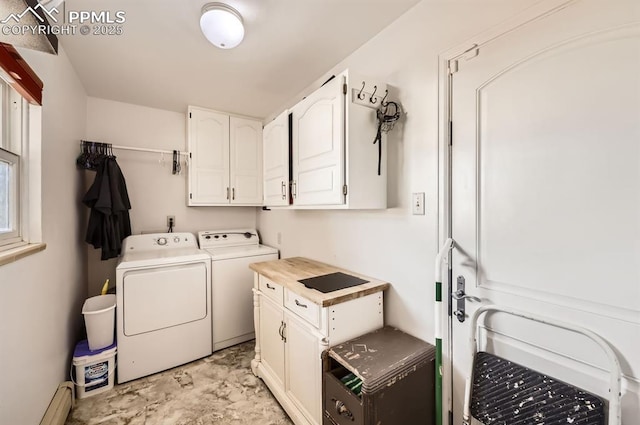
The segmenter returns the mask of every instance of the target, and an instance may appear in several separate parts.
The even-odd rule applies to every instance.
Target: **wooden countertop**
[[[277,260],[249,264],[251,269],[269,279],[323,307],[334,305],[385,290],[390,287],[389,283],[333,266],[302,257],[295,257]],[[326,293],[305,287],[305,286],[297,280],[340,272],[361,278],[368,281],[367,283]]]

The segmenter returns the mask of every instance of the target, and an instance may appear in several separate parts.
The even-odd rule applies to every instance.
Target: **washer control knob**
[[[166,245],[168,241],[166,237],[161,237],[157,239],[157,244],[161,246],[162,246]]]
[[[226,238],[227,238],[227,235],[225,234],[221,237]]]
[[[219,238],[219,235],[215,235],[214,238],[217,239]]]
[[[180,242],[180,238],[176,236],[177,237],[174,237],[173,241],[175,242],[173,243],[178,243]]]
[[[211,237],[210,235],[206,235],[208,236],[204,236],[206,237],[204,238],[208,240],[212,238]]]

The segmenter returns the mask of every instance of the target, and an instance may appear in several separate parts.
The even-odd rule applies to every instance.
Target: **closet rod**
[[[155,153],[166,154],[173,154],[174,151],[170,150],[164,150],[154,149],[142,148],[132,147],[113,145],[111,146],[113,149],[124,150],[136,151],[143,152]],[[182,155],[188,155],[188,153],[186,152],[179,152],[181,156]]]

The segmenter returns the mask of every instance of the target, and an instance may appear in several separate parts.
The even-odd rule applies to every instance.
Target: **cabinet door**
[[[280,206],[289,204],[289,183],[290,179],[289,172],[289,116],[288,111],[286,111],[264,127],[263,136],[263,162],[264,184],[264,204],[268,206]]]
[[[286,340],[285,347],[286,379],[285,389],[287,394],[308,419],[314,424],[322,424],[321,411],[322,392],[321,373],[320,339],[311,327],[291,313],[285,311],[285,334]]]
[[[231,204],[254,205],[262,205],[263,200],[262,189],[263,185],[262,172],[262,125],[260,121],[231,117],[230,122],[230,164]]]
[[[188,205],[201,205],[228,204],[227,191],[229,187],[229,116],[224,114],[194,108],[190,108],[188,122],[188,148],[191,155],[189,170],[189,194]]]
[[[280,388],[284,387],[285,366],[284,357],[284,342],[281,336],[281,333],[284,326],[283,321],[283,308],[261,294],[260,299],[260,329],[259,333],[261,353],[261,362],[266,369],[277,381]]]
[[[294,204],[303,205],[336,205],[345,203],[343,192],[345,170],[344,151],[345,96],[343,92],[344,77],[337,77],[297,104],[292,110],[292,128],[293,144],[292,148],[293,164],[293,175],[292,192],[294,196]]]

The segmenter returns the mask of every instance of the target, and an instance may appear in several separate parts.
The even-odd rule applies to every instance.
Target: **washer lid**
[[[210,256],[203,250],[196,248],[169,248],[161,250],[129,251],[124,254],[116,269],[128,269],[135,268],[158,265],[166,265],[189,262],[206,261],[210,260]]]
[[[213,261],[245,257],[250,257],[274,254],[278,255],[278,249],[264,245],[245,245],[243,246],[239,246],[215,248],[209,248],[205,250],[210,254]],[[263,261],[258,259],[255,261]]]

